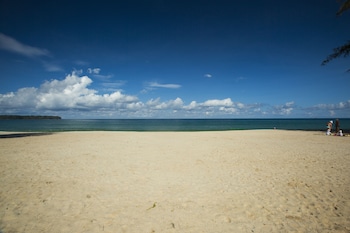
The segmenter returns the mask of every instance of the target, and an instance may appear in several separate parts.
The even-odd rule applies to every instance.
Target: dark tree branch
[[[321,64],[321,65],[325,65],[326,64],[332,60],[339,57],[347,57],[350,53],[350,41],[348,41],[348,42],[341,46],[334,49],[332,54],[329,55]],[[350,9],[350,0],[346,0],[341,6],[336,14],[338,16],[342,14],[345,11],[349,9]],[[350,73],[350,69],[346,71]]]
[[[336,15],[338,16],[340,15],[345,11],[349,9],[350,9],[350,0],[348,0],[344,2],[339,9]]]
[[[329,55],[322,63],[323,66],[332,60],[339,57],[344,56],[342,57],[347,57],[350,53],[350,41],[347,42],[347,43],[341,46],[334,49],[334,53]]]

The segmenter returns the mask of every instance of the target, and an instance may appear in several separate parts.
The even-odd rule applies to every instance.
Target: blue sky
[[[0,0],[0,114],[23,114],[58,115],[64,118],[245,118],[350,117],[350,73],[346,72],[350,67],[349,58],[339,58],[322,67],[321,63],[334,49],[350,40],[350,10],[339,16],[335,15],[341,4],[335,0],[284,1],[270,0],[142,0],[120,1],[37,1]]]

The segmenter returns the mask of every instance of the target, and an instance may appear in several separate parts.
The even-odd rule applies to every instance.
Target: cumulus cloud
[[[174,100],[170,100],[165,102],[161,102],[160,99],[161,98],[158,98],[154,100],[152,99],[147,102],[147,106],[148,106],[152,109],[156,109],[161,110],[170,109],[174,110],[175,109],[181,109],[183,106],[183,102],[181,98],[177,98]]]
[[[57,114],[71,112],[88,111],[92,114],[125,117],[155,117],[159,116],[172,117],[176,114],[183,117],[187,116],[200,117],[239,114],[239,110],[245,109],[245,105],[241,103],[235,103],[230,98],[222,99],[214,99],[201,102],[192,101],[187,106],[180,97],[170,100],[163,101],[159,98],[149,100],[145,102],[141,102],[136,96],[122,94],[122,91],[117,91],[107,94],[99,94],[96,90],[89,88],[93,81],[87,76],[83,76],[80,71],[76,71],[68,75],[62,80],[56,79],[44,82],[39,88],[32,87],[22,88],[14,92],[4,94],[0,94],[0,107],[3,111],[8,112],[24,111],[31,112],[46,111],[57,112]]]
[[[245,108],[246,108],[244,104],[237,102],[233,102],[230,97],[225,99],[216,99],[208,100],[202,103],[191,103],[189,107],[192,106],[196,106],[206,110],[206,115],[218,115],[216,114],[223,115],[229,115],[233,114],[237,115],[241,112],[238,112],[243,110],[242,114],[243,113]]]
[[[10,52],[16,53],[24,56],[31,57],[49,56],[51,54],[48,50],[27,45],[23,44],[20,42],[11,37],[4,34],[0,33],[0,49],[6,50]]]
[[[190,101],[192,102],[188,105],[183,107],[185,108],[184,109],[188,110],[192,110],[196,109],[199,105],[196,101]]]
[[[216,99],[212,100],[208,100],[203,103],[203,106],[211,107],[216,106],[233,106],[233,103],[231,99],[229,98],[221,100]]]
[[[5,94],[0,94],[0,108],[2,113],[11,112],[29,112],[48,111],[57,113],[59,116],[62,113],[67,114],[67,112],[89,112],[89,116],[95,115],[99,116],[132,117],[157,117],[161,116],[170,117],[177,113],[180,116],[189,116],[198,117],[206,115],[224,115],[237,114],[237,110],[244,108],[243,104],[233,102],[230,98],[224,99],[214,99],[201,102],[192,101],[187,106],[180,97],[173,99],[164,101],[159,98],[149,100],[145,102],[140,101],[136,96],[124,94],[121,90],[105,94],[100,94],[95,90],[90,87],[93,81],[87,76],[82,75],[81,71],[74,71],[61,80],[56,79],[44,82],[40,87],[30,87],[22,88],[16,91]],[[154,86],[163,86],[161,83]]]
[[[258,103],[252,104],[245,104],[233,101],[231,98],[217,99],[210,99],[199,102],[194,100],[186,104],[181,97],[168,100],[161,100],[161,98],[157,98],[144,101],[140,101],[137,96],[124,94],[122,90],[110,91],[109,93],[101,94],[96,90],[91,88],[93,80],[87,76],[84,76],[81,71],[74,71],[61,80],[55,79],[47,81],[38,87],[27,87],[19,89],[17,91],[4,94],[0,94],[0,114],[15,113],[36,114],[39,112],[48,112],[63,116],[78,116],[83,118],[98,117],[112,117],[116,118],[121,117],[125,118],[132,117],[142,118],[143,117],[214,117],[252,117],[273,116],[277,115],[286,116],[290,116],[296,110],[300,110],[293,101],[287,102],[281,105],[273,106]],[[348,117],[350,106],[350,100],[335,104],[321,104],[313,107],[313,112],[321,111],[337,115],[341,110]],[[115,88],[123,83],[111,83]]]
[[[313,110],[337,110],[350,109],[350,100],[346,100],[348,101],[341,102],[334,104],[319,104],[312,107]]]
[[[212,78],[212,75],[210,74],[205,74],[204,77],[208,78]]]
[[[82,110],[86,109],[91,111],[105,109],[116,110],[121,109],[134,108],[138,101],[137,97],[129,95],[125,95],[120,91],[118,91],[108,94],[99,95],[96,90],[90,89],[88,87],[93,81],[87,76],[80,77],[74,72],[71,74],[66,76],[66,78],[62,80],[56,80],[47,81],[38,88],[31,87],[19,89],[17,92],[13,92],[6,94],[0,94],[0,105],[2,109],[26,109],[34,111],[39,110],[49,110],[53,111],[72,110]],[[129,104],[133,104],[130,107]]]
[[[275,106],[274,108],[274,112],[272,113],[279,115],[290,115],[294,109],[294,101],[292,101],[285,103],[286,104]]]
[[[328,112],[328,115],[331,116],[337,116],[338,114],[345,115],[345,117],[348,117],[350,112],[350,100],[346,100],[348,101],[343,101],[338,103],[330,104],[318,104],[306,109],[307,110],[313,112],[313,113],[319,115],[323,113],[321,112]]]

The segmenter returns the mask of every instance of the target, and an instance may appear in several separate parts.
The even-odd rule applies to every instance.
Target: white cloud
[[[102,80],[107,80],[112,78],[114,76],[112,75],[105,75],[95,74],[94,77]]]
[[[75,75],[79,75],[78,76],[83,74],[84,73],[82,69],[75,69],[71,72],[74,73]]]
[[[90,74],[95,78],[102,80],[107,80],[113,77],[114,76],[110,74],[106,75],[101,74],[101,69],[99,68],[88,68],[87,70],[88,74]]]
[[[312,107],[313,110],[335,110],[350,109],[350,100],[348,100],[344,102],[340,102],[336,104],[319,104]]]
[[[245,108],[244,104],[240,103],[236,103],[231,100],[231,98],[227,98],[222,100],[218,99],[208,100],[199,105],[202,107],[200,108],[204,108],[206,109],[206,113],[215,114],[225,114],[223,115],[232,114],[239,114],[239,110],[241,109],[241,110]]]
[[[117,91],[110,94],[99,95],[96,90],[90,89],[87,87],[93,82],[90,78],[86,76],[79,77],[74,71],[72,74],[66,76],[65,80],[55,80],[47,81],[38,88],[30,87],[32,88],[23,88],[14,93],[9,93],[5,95],[0,95],[0,106],[4,109],[21,109],[25,108],[33,111],[43,109],[54,111],[61,110],[79,110],[83,109],[94,110],[98,110],[108,108],[112,110],[123,108],[129,108],[128,104],[133,103],[135,104],[139,101],[137,97],[128,95],[124,95],[121,91]]]
[[[264,117],[268,116],[272,117],[276,115],[285,116],[291,116],[297,110],[304,110],[297,107],[293,101],[287,102],[281,105],[273,106],[258,103],[252,104],[245,104],[238,102],[234,102],[231,98],[219,99],[211,99],[200,102],[196,101],[192,101],[187,104],[179,97],[168,100],[162,100],[159,98],[144,101],[140,101],[137,96],[124,94],[122,90],[112,91],[108,93],[101,94],[96,90],[90,87],[93,81],[87,76],[82,75],[81,71],[74,71],[61,80],[56,79],[44,82],[40,87],[27,87],[19,89],[17,91],[4,94],[0,94],[0,114],[15,113],[35,114],[40,113],[52,113],[56,115],[86,118],[99,117],[124,118],[135,117],[139,118],[146,117],[154,118],[157,117],[187,117],[191,118],[210,117]],[[322,111],[323,115],[319,114],[318,117],[327,116],[331,113],[340,117],[338,113],[343,113],[344,117],[349,117],[350,100],[332,104],[321,104],[313,107],[313,112]],[[307,116],[308,110],[303,116]],[[116,87],[120,84],[116,83]]]
[[[32,87],[30,88],[23,88],[19,89],[16,93],[12,92],[6,94],[0,95],[0,107],[5,110],[6,109],[15,109],[13,110],[31,108],[35,107],[35,104],[37,96],[37,89]]]
[[[236,105],[237,107],[242,109],[243,108],[246,106],[242,103],[236,103]]]
[[[165,102],[161,102],[159,97],[158,98],[154,100],[154,99],[149,100],[146,104],[152,109],[162,110],[167,109],[173,109],[171,110],[177,109],[181,109],[183,106],[183,102],[181,98],[177,98],[174,100],[170,100]]]
[[[160,116],[171,117],[178,116],[201,117],[210,116],[239,114],[239,110],[244,109],[244,105],[240,103],[234,103],[230,98],[224,99],[215,99],[202,102],[191,101],[189,105],[185,105],[183,100],[179,97],[172,100],[163,101],[159,98],[149,100],[144,103],[138,100],[137,96],[125,95],[121,91],[117,91],[107,94],[100,94],[95,90],[89,87],[93,81],[87,76],[81,76],[81,72],[77,71],[67,76],[62,80],[52,80],[44,82],[39,88],[32,87],[19,89],[17,92],[13,92],[2,95],[0,93],[0,107],[5,110],[12,111],[19,109],[24,109],[28,112],[46,111],[57,112],[57,114],[71,112],[88,111],[93,114],[112,117],[114,116],[123,117],[155,117]]]
[[[181,85],[177,84],[162,84],[155,82],[151,82],[153,83],[149,83],[148,87],[153,88],[166,88],[173,89],[177,89],[181,87]]]
[[[23,44],[20,42],[8,36],[1,33],[0,34],[0,49],[6,50],[15,53],[25,56],[30,57],[50,56],[50,52],[48,50],[34,47],[27,45]]]
[[[145,88],[140,92],[144,94],[152,90],[158,89],[159,88],[176,89],[181,88],[181,85],[177,84],[161,84],[157,82],[148,82],[150,83],[146,83]]]
[[[89,74],[99,74],[101,70],[100,68],[88,68],[87,70]]]
[[[338,103],[330,104],[318,104],[309,108],[304,108],[308,111],[312,111],[311,112],[318,116],[319,115],[321,114],[324,115],[323,112],[327,112],[328,114],[325,116],[338,116],[340,115],[344,117],[349,117],[350,111],[350,100],[346,100],[348,101],[343,101]]]
[[[197,102],[196,101],[192,101],[189,105],[185,106],[184,105],[184,109],[189,110],[193,110],[197,108],[198,106]]]
[[[284,105],[287,107],[290,107],[294,105],[294,101],[290,101],[292,102],[288,102]]]
[[[212,75],[210,74],[205,74],[204,77],[208,78],[212,78]]]
[[[109,82],[105,82],[100,85],[103,87],[102,90],[107,91],[113,91],[117,90],[121,87],[126,84],[126,81],[124,80],[116,80],[118,81]]]
[[[216,106],[233,106],[233,103],[231,99],[229,98],[221,100],[216,99],[212,100],[208,100],[203,103],[203,106],[211,107]]]
[[[288,102],[282,105],[276,106],[275,105],[273,113],[279,115],[290,115],[294,109],[294,101],[290,101],[292,102]]]

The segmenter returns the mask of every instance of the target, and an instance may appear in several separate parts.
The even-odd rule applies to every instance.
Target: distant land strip
[[[59,120],[62,118],[59,116],[49,116],[33,115],[0,115],[0,120],[11,120],[32,119],[50,119]]]

